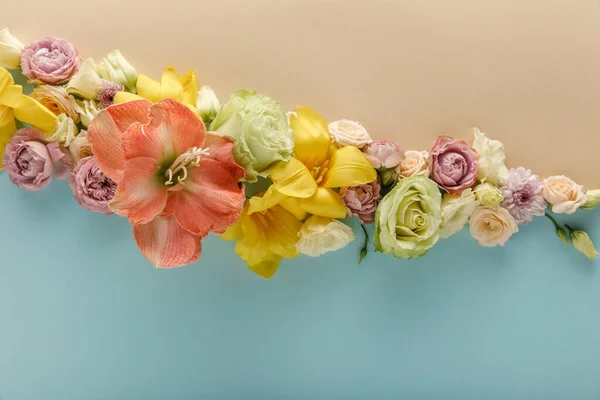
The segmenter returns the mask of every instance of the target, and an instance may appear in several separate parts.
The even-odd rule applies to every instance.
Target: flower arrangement
[[[346,217],[357,217],[363,225],[374,224],[374,249],[401,258],[422,257],[442,238],[450,237],[468,225],[471,235],[481,246],[503,246],[524,225],[541,215],[551,219],[559,239],[592,259],[599,255],[586,232],[558,223],[550,213],[571,214],[580,209],[594,209],[600,202],[600,190],[587,190],[563,175],[541,179],[527,168],[506,168],[504,146],[475,128],[472,143],[442,135],[429,150],[405,150],[392,140],[373,140],[364,125],[348,119],[328,123],[314,109],[302,105],[287,114],[275,100],[252,91],[238,90],[222,105],[212,88],[199,85],[193,68],[181,76],[173,67],[166,68],[159,82],[138,72],[117,49],[97,63],[91,58],[83,60],[72,42],[48,36],[25,46],[5,28],[0,31],[0,168],[5,170],[12,183],[27,191],[42,190],[54,179],[68,179],[76,201],[89,211],[128,217],[140,252],[158,268],[175,268],[192,263],[200,259],[202,239],[211,233],[236,242],[235,250],[252,271],[265,278],[273,276],[282,260],[302,254],[313,257],[343,248],[356,238],[351,228],[342,221]],[[19,70],[36,87],[26,95],[8,70]],[[360,260],[367,255],[368,236]]]

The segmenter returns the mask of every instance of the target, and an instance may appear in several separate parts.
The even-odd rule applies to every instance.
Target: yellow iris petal
[[[267,210],[279,204],[279,203],[287,198],[287,196],[276,190],[273,185],[261,196],[254,196],[248,201],[249,207],[248,213],[251,214],[258,212],[262,212]]]
[[[168,66],[165,70],[162,75],[160,87],[161,87],[161,99],[172,98],[178,101],[182,101],[183,97],[183,86],[179,76],[173,66]]]
[[[2,169],[2,158],[1,156],[4,152],[6,145],[10,139],[16,131],[16,125],[13,112],[10,107],[0,105],[0,169]]]
[[[296,115],[291,114],[290,121],[290,126],[293,131],[294,147],[294,156],[298,159],[310,170],[317,166],[321,165],[327,160],[328,156],[331,139],[326,121],[318,113],[308,106],[297,106]]]
[[[328,188],[319,188],[315,194],[309,198],[303,199],[297,199],[299,208],[307,213],[320,216],[334,218],[344,218],[346,215],[346,207],[339,194]]]
[[[292,157],[288,162],[280,162],[275,166],[270,175],[276,189],[282,194],[293,197],[306,198],[312,196],[317,189],[317,184],[309,171],[304,164],[297,159]]]
[[[181,76],[179,76],[174,67],[169,65],[162,74],[160,83],[144,75],[139,75],[136,84],[136,89],[138,96],[125,92],[120,92],[115,96],[114,103],[118,104],[143,98],[153,102],[157,102],[167,98],[172,98],[187,105],[192,111],[197,112],[196,105],[198,86],[195,69],[191,69]]]
[[[320,186],[330,188],[355,186],[372,182],[377,179],[377,174],[371,163],[367,160],[362,152],[357,148],[352,146],[349,146],[338,149],[333,152],[329,165],[329,170],[326,174]]]
[[[260,276],[266,279],[270,279],[275,273],[277,271],[278,267],[282,260],[281,256],[272,255],[255,264],[249,265],[248,264],[248,268]]]
[[[198,91],[198,86],[197,77],[195,69],[191,69],[181,76],[181,81],[183,88],[183,96],[182,101],[187,104],[193,105],[195,107],[197,101]]]
[[[291,197],[288,197],[279,203],[280,206],[289,212],[293,215],[299,220],[303,220],[307,218],[308,214],[301,206],[299,199]]]
[[[269,249],[272,253],[282,257],[291,258],[298,256],[299,254],[295,246],[298,240],[298,233],[303,223],[297,219],[282,207],[276,206],[267,211],[264,215],[257,215],[257,217],[263,218],[264,227]]]
[[[128,92],[120,91],[122,92],[117,92],[114,97],[114,104],[119,104],[131,101],[139,100],[143,100],[144,98],[145,97]]]
[[[161,94],[162,96],[161,84],[158,82],[144,75],[140,74],[138,77],[136,84],[136,90],[139,96],[148,100],[152,102],[157,102],[162,99]]]
[[[16,107],[13,110],[16,119],[29,124],[38,129],[46,134],[51,134],[56,130],[57,122],[57,116],[36,100],[26,95],[22,95],[19,100]]]

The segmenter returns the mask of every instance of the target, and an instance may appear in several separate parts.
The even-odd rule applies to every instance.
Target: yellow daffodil
[[[296,218],[282,207],[278,205],[260,212],[250,213],[247,203],[238,222],[227,230],[221,237],[226,240],[238,240],[234,250],[246,262],[251,270],[262,277],[267,279],[273,276],[283,258],[292,258],[299,255],[296,246],[298,239],[298,234],[303,224]]]
[[[171,98],[185,104],[196,112],[196,104],[198,92],[198,84],[195,70],[191,69],[181,76],[178,74],[173,66],[169,66],[164,71],[160,82],[154,80],[144,75],[137,76],[136,87],[137,95],[132,93],[122,91],[117,93],[114,98],[114,103],[117,104],[135,100],[146,99],[155,102],[168,98]]]
[[[34,99],[24,94],[22,86],[16,85],[10,73],[5,69],[0,66],[0,155],[2,155],[6,145],[17,129],[15,119],[29,124],[47,134],[52,134],[56,128],[57,124],[57,117],[48,109]],[[1,160],[0,161],[0,169],[2,169]]]
[[[333,218],[345,218],[346,208],[340,196],[333,188],[355,186],[375,181],[377,177],[376,171],[358,148],[351,146],[337,148],[332,142],[326,121],[314,110],[306,106],[299,106],[295,115],[291,115],[290,124],[293,131],[294,147],[293,157],[288,162],[280,162],[274,167],[270,176],[273,184],[262,197],[254,197],[249,200],[249,213],[256,213],[279,205],[301,220],[310,214]]]

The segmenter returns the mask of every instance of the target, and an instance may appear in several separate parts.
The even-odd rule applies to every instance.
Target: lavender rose
[[[375,169],[383,169],[381,168],[389,169],[397,167],[403,159],[403,152],[395,142],[386,140],[378,140],[370,143],[367,146],[364,150],[365,157],[369,160]]]
[[[53,175],[58,179],[65,179],[68,175],[71,162],[70,154],[59,146],[58,142],[48,143],[45,139],[43,133],[33,128],[24,128],[16,132],[7,145],[2,159],[3,167],[7,172],[11,181],[16,185],[27,191],[36,191],[44,188],[51,182]]]
[[[357,216],[363,224],[369,224],[374,222],[374,217],[378,202],[381,198],[380,191],[380,185],[378,181],[375,181],[370,183],[352,187],[340,188],[340,193],[346,205],[348,214],[350,216]]]
[[[81,59],[75,47],[69,42],[63,39],[52,37],[44,37],[39,40],[28,45],[22,51],[20,63],[23,74],[28,77],[31,81],[49,84],[60,84],[70,79],[78,70],[81,63]]]
[[[96,157],[90,156],[81,159],[76,166],[70,177],[69,182],[75,198],[81,206],[92,212],[100,212],[106,215],[113,214],[109,207],[109,203],[113,198],[117,187],[116,183],[105,175],[100,169],[95,158]]]
[[[464,141],[455,139],[445,136],[440,136],[436,141],[430,153],[429,166],[431,174],[431,178],[443,189],[452,194],[457,194],[461,192],[465,189],[475,185],[477,179],[478,169],[478,163],[477,152]]]

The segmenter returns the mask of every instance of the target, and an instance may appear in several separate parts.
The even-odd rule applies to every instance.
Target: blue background
[[[503,248],[480,248],[465,230],[449,240],[441,241],[425,258],[408,261],[373,253],[360,266],[356,263],[363,236],[357,229],[357,241],[341,251],[315,259],[304,257],[286,261],[270,282],[251,273],[233,251],[233,243],[210,237],[204,240],[204,253],[199,263],[175,270],[155,270],[138,252],[127,220],[88,212],[77,205],[66,182],[54,181],[48,189],[33,193],[20,190],[0,175],[0,396],[1,400],[140,399],[515,399],[600,399],[600,261],[591,262],[559,241],[550,222],[542,217],[526,227]],[[585,229],[600,243],[600,211],[581,211],[574,216],[561,218]]]

